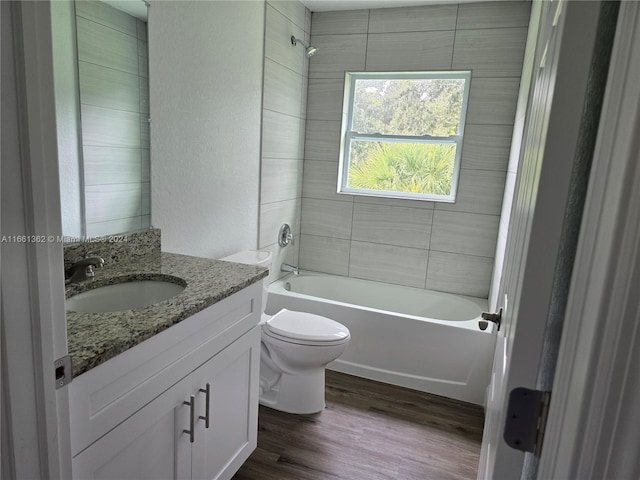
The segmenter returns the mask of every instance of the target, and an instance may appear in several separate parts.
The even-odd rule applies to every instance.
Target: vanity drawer
[[[74,379],[69,388],[70,423],[72,457],[76,455],[135,413],[159,395],[174,385],[256,325],[260,318],[262,282],[258,282],[165,330]]]

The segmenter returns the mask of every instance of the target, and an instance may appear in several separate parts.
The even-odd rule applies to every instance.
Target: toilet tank
[[[271,251],[248,250],[244,250],[220,259],[220,260],[251,265],[262,266],[260,267],[270,268],[272,263],[273,255]],[[263,284],[262,309],[261,313],[265,313],[267,301],[268,287],[268,277],[266,277],[262,280]]]

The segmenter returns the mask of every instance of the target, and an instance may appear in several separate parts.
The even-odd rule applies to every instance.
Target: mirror
[[[147,5],[140,0],[110,1],[65,1],[51,2],[52,17],[54,66],[63,234],[71,240],[140,230],[150,227],[149,95],[147,37]]]

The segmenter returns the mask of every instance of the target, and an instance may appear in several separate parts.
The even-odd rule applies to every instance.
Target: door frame
[[[64,271],[61,235],[60,190],[58,170],[50,2],[7,2],[3,12],[9,11],[13,46],[12,55],[3,56],[3,67],[15,74],[12,86],[10,76],[3,78],[3,85],[12,92],[3,91],[3,108],[6,94],[11,111],[3,112],[3,124],[7,115],[17,135],[3,146],[2,166],[11,172],[11,181],[3,182],[3,198],[12,200],[3,203],[2,234],[9,236],[28,236],[35,240],[3,243],[2,298],[2,400],[4,441],[2,446],[3,472],[22,478],[71,479],[71,461],[69,435],[68,388],[55,389],[54,360],[67,354],[64,300]]]
[[[576,259],[546,431],[537,478],[637,478],[640,470],[636,460],[640,454],[640,431],[636,428],[640,420],[636,407],[640,399],[640,384],[637,367],[640,361],[640,216],[640,85],[637,81],[640,76],[640,5],[635,2],[621,2],[607,85]]]

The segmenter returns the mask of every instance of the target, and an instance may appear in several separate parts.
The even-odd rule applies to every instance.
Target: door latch
[[[494,313],[484,312],[481,314],[482,320],[479,320],[479,328],[484,331],[488,328],[489,322],[495,323],[497,327],[497,331],[501,330],[500,329],[502,314],[503,309],[501,307],[498,312],[499,313]]]
[[[66,355],[54,361],[54,366],[55,384],[56,390],[66,385],[72,381],[73,376],[72,359],[71,355]]]

